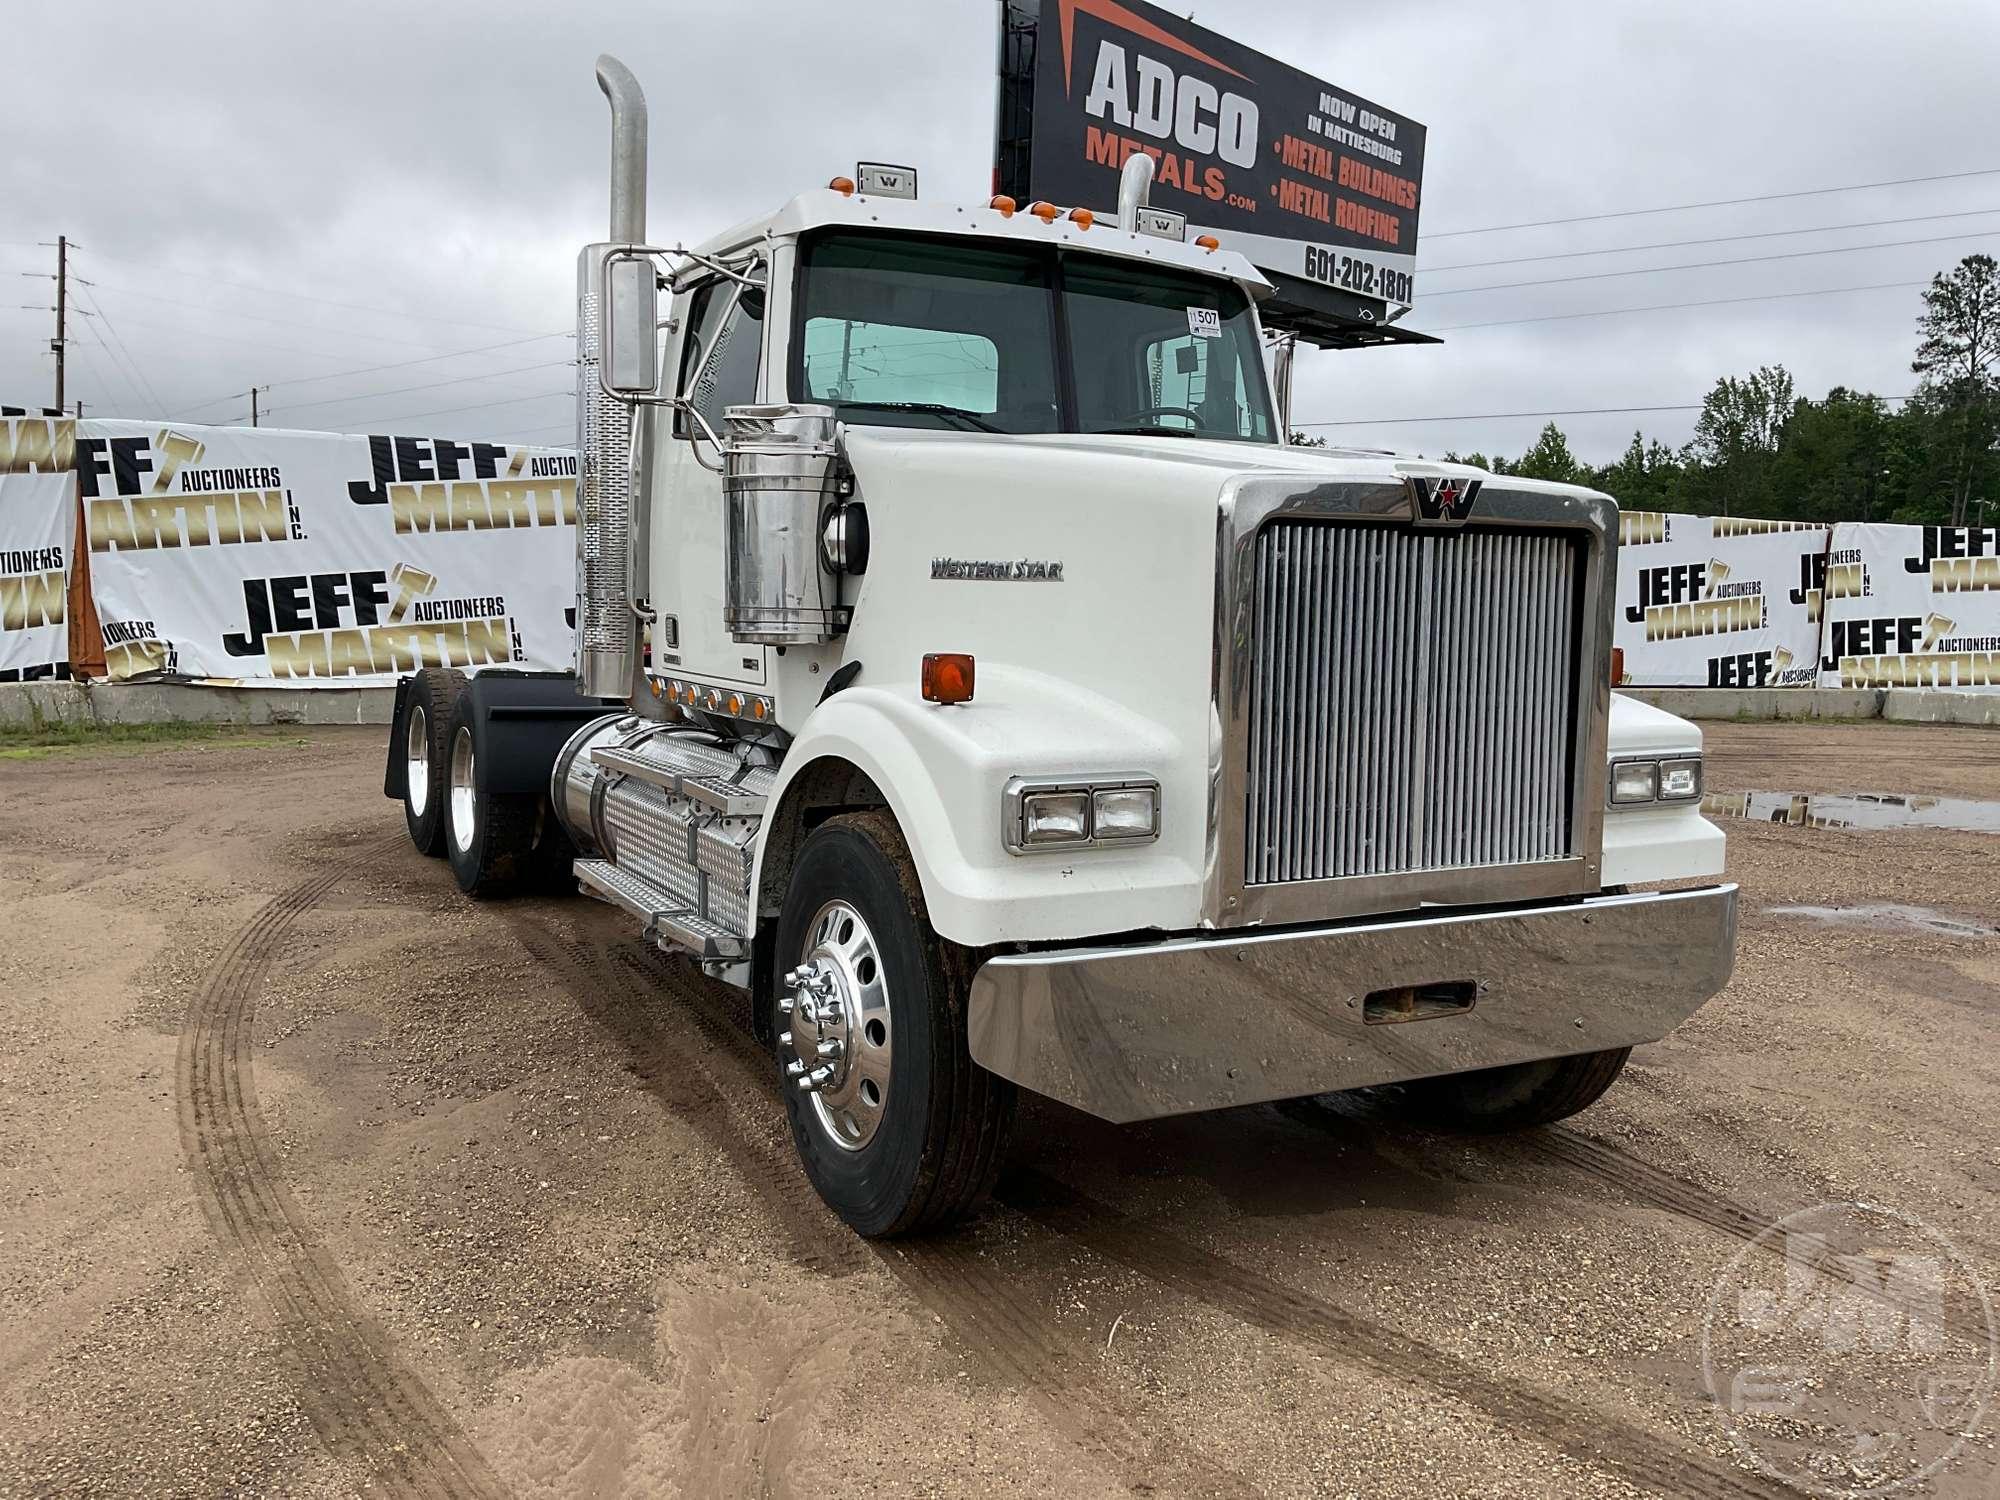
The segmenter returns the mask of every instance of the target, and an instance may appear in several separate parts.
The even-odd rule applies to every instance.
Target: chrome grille
[[[1552,860],[1572,854],[1571,805],[1581,543],[1566,536],[1495,530],[1429,532],[1311,521],[1277,521],[1255,540],[1244,879],[1253,885]]]

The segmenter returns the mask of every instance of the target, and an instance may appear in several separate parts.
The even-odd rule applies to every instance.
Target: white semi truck
[[[614,125],[610,238],[580,256],[577,655],[573,678],[425,671],[401,683],[387,779],[419,849],[445,854],[469,894],[498,895],[543,869],[628,912],[651,940],[751,994],[805,1170],[826,1202],[864,1236],[923,1230],[973,1211],[992,1181],[1020,1088],[1118,1122],[1367,1087],[1423,1119],[1477,1130],[1536,1126],[1585,1108],[1615,1079],[1632,1045],[1662,1037],[1725,984],[1734,956],[1736,889],[1719,882],[1724,836],[1700,816],[1701,738],[1695,726],[1610,692],[1617,506],[1604,494],[1383,454],[1288,445],[1266,371],[1257,304],[1269,288],[1248,261],[1148,203],[1149,158],[1133,156],[1114,206],[930,202],[909,169],[871,164],[688,251],[646,243],[645,100],[629,71],[608,57],[597,66]]]

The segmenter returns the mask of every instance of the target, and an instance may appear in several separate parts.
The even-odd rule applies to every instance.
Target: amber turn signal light
[[[970,654],[954,653],[925,654],[922,664],[921,685],[922,696],[925,700],[942,704],[955,704],[973,699],[975,678],[974,659]]]

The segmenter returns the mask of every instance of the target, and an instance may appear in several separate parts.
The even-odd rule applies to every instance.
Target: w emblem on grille
[[[1457,525],[1465,522],[1473,510],[1483,481],[1452,477],[1407,475],[1404,482],[1412,500],[1412,518],[1418,525]]]

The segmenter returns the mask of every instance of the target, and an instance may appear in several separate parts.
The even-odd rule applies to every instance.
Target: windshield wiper
[[[1132,425],[1090,430],[1085,435],[1170,435],[1179,437],[1200,439],[1210,437],[1210,434],[1198,429],[1157,425]]]
[[[1003,429],[990,423],[976,413],[959,407],[938,403],[898,401],[866,401],[842,400],[838,404],[847,407],[926,414],[956,418],[976,430],[999,434]]]

